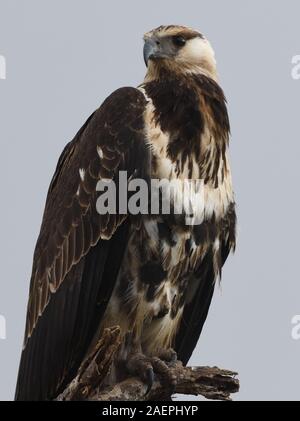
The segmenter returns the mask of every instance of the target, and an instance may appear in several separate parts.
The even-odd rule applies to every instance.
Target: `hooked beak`
[[[145,40],[145,42],[143,52],[145,64],[148,66],[148,61],[152,59],[160,58],[164,58],[166,56],[161,52],[161,48],[159,43],[153,39],[149,38]]]

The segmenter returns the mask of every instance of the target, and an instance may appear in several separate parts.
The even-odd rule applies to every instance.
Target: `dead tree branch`
[[[86,400],[109,401],[151,401],[168,399],[172,395],[176,394],[195,395],[200,395],[208,399],[219,400],[231,400],[231,394],[238,392],[239,388],[239,382],[236,377],[237,373],[215,367],[184,367],[180,361],[173,364],[169,367],[176,379],[175,391],[163,384],[157,379],[154,383],[150,393],[146,395],[146,386],[140,379],[133,377],[128,378],[112,387],[106,387],[102,385],[109,371],[113,361],[115,353],[120,345],[121,341],[120,330],[118,326],[110,329],[106,329],[102,337],[96,345],[94,350],[86,359],[78,370],[78,374],[61,395],[56,400]]]

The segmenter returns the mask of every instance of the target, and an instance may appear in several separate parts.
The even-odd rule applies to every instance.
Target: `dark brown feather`
[[[72,141],[65,148],[60,158],[49,189],[40,233],[35,250],[29,298],[24,346],[20,365],[16,395],[16,400],[40,400],[51,399],[81,361],[103,313],[115,282],[126,243],[127,228],[118,229],[127,215],[98,216],[95,205],[97,197],[96,184],[100,176],[113,178],[119,164],[131,174],[138,169],[137,177],[149,173],[149,152],[145,145],[143,116],[146,101],[142,93],[135,88],[122,88],[112,94],[88,120]],[[118,245],[110,258],[109,251],[116,240]],[[99,146],[103,151],[104,166],[98,151]],[[101,233],[112,240],[107,241],[100,240]],[[78,172],[84,169],[84,178]]]
[[[219,274],[221,277],[222,268],[230,252],[235,250],[236,234],[236,221],[235,206],[233,203],[228,209],[224,218],[218,224],[216,221],[206,222],[194,228],[194,237],[198,243],[205,243],[208,241],[212,244],[217,231],[220,236],[220,246],[219,251],[214,258],[212,246],[205,256],[203,260],[199,262],[196,271],[191,275],[198,281],[198,287],[192,300],[185,305],[181,325],[176,337],[175,348],[178,354],[178,358],[185,364],[188,362],[197,343],[207,317],[208,312],[213,295],[216,279],[216,274],[214,265],[216,261]]]

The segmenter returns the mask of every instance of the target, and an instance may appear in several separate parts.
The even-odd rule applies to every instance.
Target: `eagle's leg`
[[[171,394],[176,385],[176,378],[170,369],[170,366],[176,362],[177,358],[176,352],[172,349],[167,349],[161,351],[158,356],[147,356],[140,352],[133,352],[129,355],[127,360],[126,367],[130,374],[139,376],[147,385],[146,395],[150,392],[156,375],[158,376],[160,380],[165,386],[169,388]]]
[[[176,351],[172,348],[167,348],[169,349],[161,349],[158,354],[158,357],[164,361],[171,363],[175,363],[177,360],[177,355]]]

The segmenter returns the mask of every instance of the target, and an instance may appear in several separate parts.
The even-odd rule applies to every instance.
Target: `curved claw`
[[[174,381],[171,381],[169,385],[170,389],[170,395],[172,396],[176,391],[177,382],[176,381],[172,379]]]
[[[145,396],[148,395],[152,388],[154,381],[154,371],[152,367],[149,367],[146,372],[146,376],[147,388],[145,395]]]

